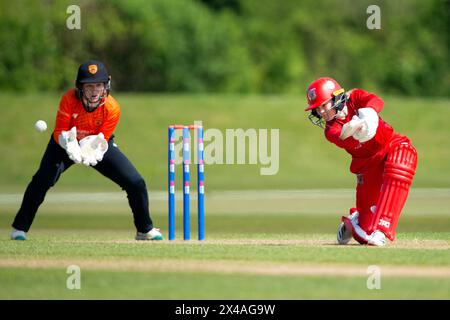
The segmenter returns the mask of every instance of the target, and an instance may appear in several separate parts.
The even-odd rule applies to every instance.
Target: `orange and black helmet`
[[[111,86],[111,78],[102,62],[94,60],[90,60],[80,65],[78,71],[76,81],[76,95],[78,99],[82,101],[84,107],[87,112],[92,112],[98,107],[104,104],[107,96],[109,95]],[[92,104],[86,101],[83,90],[83,83],[105,83],[105,93],[100,97],[99,101]]]
[[[107,84],[110,80],[110,77],[103,63],[99,61],[90,60],[82,64],[81,64],[78,70],[76,81],[76,87],[79,88],[84,83],[103,83]]]

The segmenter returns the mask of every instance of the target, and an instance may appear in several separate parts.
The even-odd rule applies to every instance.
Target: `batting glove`
[[[377,112],[372,108],[368,107],[366,108],[362,108],[358,110],[358,118],[364,121],[361,129],[356,131],[353,135],[354,138],[360,142],[364,142],[368,141],[374,137],[376,133],[378,125],[379,118]]]
[[[340,139],[343,140],[347,139],[348,137],[353,136],[354,138],[355,133],[359,130],[361,130],[364,125],[364,120],[360,119],[359,117],[355,115],[350,121],[344,124],[341,130]]]

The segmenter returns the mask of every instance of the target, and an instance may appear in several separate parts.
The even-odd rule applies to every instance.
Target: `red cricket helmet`
[[[308,106],[304,111],[308,111],[318,107],[332,98],[345,91],[344,90],[337,81],[331,78],[327,77],[322,77],[318,79],[313,81],[309,86],[306,92],[308,102]]]

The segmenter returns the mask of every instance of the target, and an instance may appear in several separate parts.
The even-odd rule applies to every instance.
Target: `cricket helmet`
[[[94,60],[90,60],[82,64],[81,64],[78,70],[76,81],[77,88],[79,87],[84,83],[106,83],[106,84],[110,81],[110,77],[103,63],[99,61]]]
[[[106,98],[109,94],[111,86],[111,78],[108,73],[106,68],[102,62],[94,60],[89,60],[80,65],[77,75],[76,80],[76,96],[82,101],[83,105],[87,112],[92,112],[98,107],[105,103]],[[85,103],[84,99],[83,84],[86,83],[104,83],[105,85],[106,96],[102,95],[99,101],[95,104]]]
[[[333,98],[341,94],[345,91],[336,80],[328,77],[322,77],[315,80],[308,86],[306,93],[308,103],[308,107],[304,111],[308,111],[316,108]]]

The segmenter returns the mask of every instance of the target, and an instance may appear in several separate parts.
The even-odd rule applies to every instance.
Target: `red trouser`
[[[391,145],[384,160],[372,164],[362,172],[357,175],[356,202],[357,209],[359,213],[359,225],[368,235],[377,229],[383,231],[390,240],[394,240],[397,223],[407,198],[417,164],[417,154],[416,150],[407,139]]]

